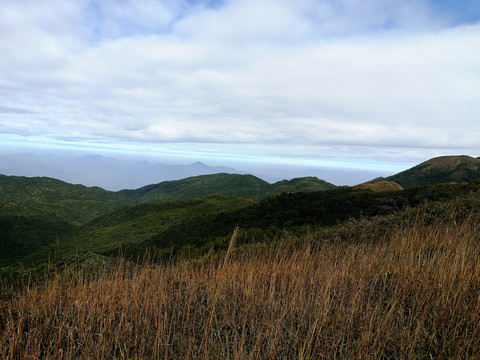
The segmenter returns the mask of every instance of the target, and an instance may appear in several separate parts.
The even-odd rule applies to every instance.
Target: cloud
[[[287,154],[301,144],[314,148],[319,146],[436,149],[468,148],[477,151],[480,138],[480,54],[472,50],[480,48],[480,24],[462,24],[453,28],[451,18],[427,1],[330,0],[316,1],[263,0],[259,1],[233,0],[216,3],[171,1],[18,1],[6,0],[0,6],[0,54],[0,120],[2,133],[46,136],[55,139],[112,142],[249,144],[267,144]]]
[[[12,108],[3,106],[0,106],[0,114],[31,114],[31,112],[21,109],[16,108]]]

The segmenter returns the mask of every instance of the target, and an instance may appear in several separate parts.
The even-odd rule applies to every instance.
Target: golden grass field
[[[273,245],[259,244],[230,250],[219,256],[211,255],[195,260],[180,260],[168,264],[146,263],[136,268],[121,260],[113,270],[109,268],[92,273],[60,274],[39,285],[29,285],[0,300],[0,359],[480,359],[480,225],[477,217],[472,215],[461,223],[440,221],[426,224],[421,218],[385,235],[360,242],[323,241],[321,234],[313,231],[293,243],[288,237]]]

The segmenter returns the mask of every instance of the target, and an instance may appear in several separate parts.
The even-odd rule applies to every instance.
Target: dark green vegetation
[[[474,194],[480,194],[480,183],[470,183],[468,184],[444,184],[408,189],[404,191],[383,192],[379,193],[369,190],[361,191],[350,188],[341,188],[324,192],[306,193],[286,193],[260,201],[242,209],[220,214],[204,214],[194,219],[189,219],[179,224],[172,226],[147,240],[144,244],[160,248],[171,247],[192,246],[223,247],[227,242],[229,233],[237,224],[242,230],[239,237],[243,242],[270,240],[287,232],[303,232],[307,228],[321,228],[332,227],[353,219],[371,218],[384,215],[398,213],[404,210],[432,204],[443,203]],[[469,210],[474,210],[470,201],[464,205],[469,206]]]
[[[396,182],[405,188],[424,185],[451,182],[466,182],[480,178],[480,158],[476,158],[465,156],[446,156],[434,158],[424,162],[410,169],[384,179]]]
[[[334,189],[336,186],[315,177],[307,177],[281,181],[271,184],[252,175],[245,175],[221,173],[219,174],[197,176],[175,181],[168,181],[157,184],[148,185],[144,187],[134,190],[123,190],[119,192],[137,201],[146,202],[166,198],[180,200],[185,200],[203,197],[214,194],[219,194],[227,196],[235,196],[259,200],[277,194],[284,192],[296,192],[300,191],[304,192],[321,191]]]
[[[122,195],[95,187],[88,187],[81,185],[75,185],[51,178],[43,177],[36,177],[32,178],[0,175],[0,199],[1,209],[11,214],[28,216],[38,214],[48,214],[54,216],[63,221],[78,225],[87,222],[120,206],[135,203]]]
[[[12,264],[17,264],[23,257],[33,253],[50,244],[55,244],[57,240],[72,229],[120,207],[133,204],[135,202],[119,194],[114,193],[95,187],[86,187],[82,185],[74,185],[50,178],[41,177],[31,178],[0,175],[0,268]]]
[[[49,259],[53,261],[70,256],[79,252],[94,252],[98,254],[115,254],[121,251],[125,254],[137,254],[153,243],[152,239],[172,227],[188,223],[207,216],[213,217],[239,210],[251,204],[250,198],[259,198],[286,191],[311,191],[336,187],[316,178],[302,178],[279,182],[272,185],[250,175],[217,174],[191,178],[149,186],[136,190],[126,190],[119,193],[110,192],[96,187],[89,188],[81,185],[74,185],[50,178],[32,178],[9,176],[0,176],[0,227],[2,239],[0,246],[0,273],[9,273],[13,269],[38,267]],[[229,197],[210,194],[227,194]],[[151,202],[147,199],[158,199]]]
[[[165,231],[173,226],[181,226],[186,223],[192,222],[204,216],[217,216],[234,211],[239,211],[252,203],[248,200],[243,198],[212,195],[205,198],[181,201],[156,201],[135,206],[125,207],[96,219],[67,233],[63,240],[61,255],[67,255],[77,251],[93,251],[98,254],[110,255],[122,252],[126,257],[132,253],[142,255],[146,248],[146,244],[151,242],[151,238]],[[160,249],[168,253],[172,250],[164,246]],[[54,253],[54,245],[47,249],[43,249]]]

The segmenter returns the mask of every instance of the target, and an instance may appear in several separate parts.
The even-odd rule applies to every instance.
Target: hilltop
[[[475,158],[470,156],[462,155],[460,156],[445,156],[433,158],[398,174],[381,179],[376,179],[372,181],[384,180],[393,181],[405,188],[417,186],[453,182],[466,182],[480,178],[480,158]]]
[[[352,187],[353,189],[358,190],[372,190],[376,192],[391,191],[398,191],[403,190],[403,187],[397,183],[393,181],[378,181],[376,182],[356,185]]]
[[[0,175],[0,209],[19,215],[46,214],[53,215],[67,222],[78,225],[89,221],[120,206],[134,203],[132,200],[120,194],[97,187],[89,187],[82,185],[72,184],[49,177],[29,177]]]
[[[174,181],[167,181],[156,184],[148,185],[135,190],[121,190],[119,193],[137,201],[146,202],[164,198],[184,200],[199,198],[214,194],[243,197],[258,200],[277,194],[284,192],[306,192],[330,190],[336,188],[336,186],[327,182],[314,177],[307,177],[281,181],[271,184],[259,178],[252,175],[247,175],[220,173],[218,174],[196,176]]]

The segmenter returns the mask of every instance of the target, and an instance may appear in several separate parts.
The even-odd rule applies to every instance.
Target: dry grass
[[[380,181],[373,183],[361,184],[353,186],[353,189],[360,190],[368,190],[366,189],[372,190],[376,192],[393,191],[398,191],[403,190],[403,187],[397,183],[393,181]]]
[[[316,247],[306,245],[293,251],[281,245],[260,252],[254,245],[249,251],[240,252],[230,249],[226,258],[211,257],[202,261],[182,261],[169,265],[146,265],[132,272],[121,262],[115,271],[103,271],[94,276],[80,275],[67,278],[58,276],[45,286],[31,287],[9,299],[0,300],[0,359],[331,359],[416,359],[425,358],[480,359],[480,226],[472,217],[461,224],[424,226],[419,222],[376,241],[362,244],[322,243]],[[312,233],[306,243],[311,244],[316,235]]]

